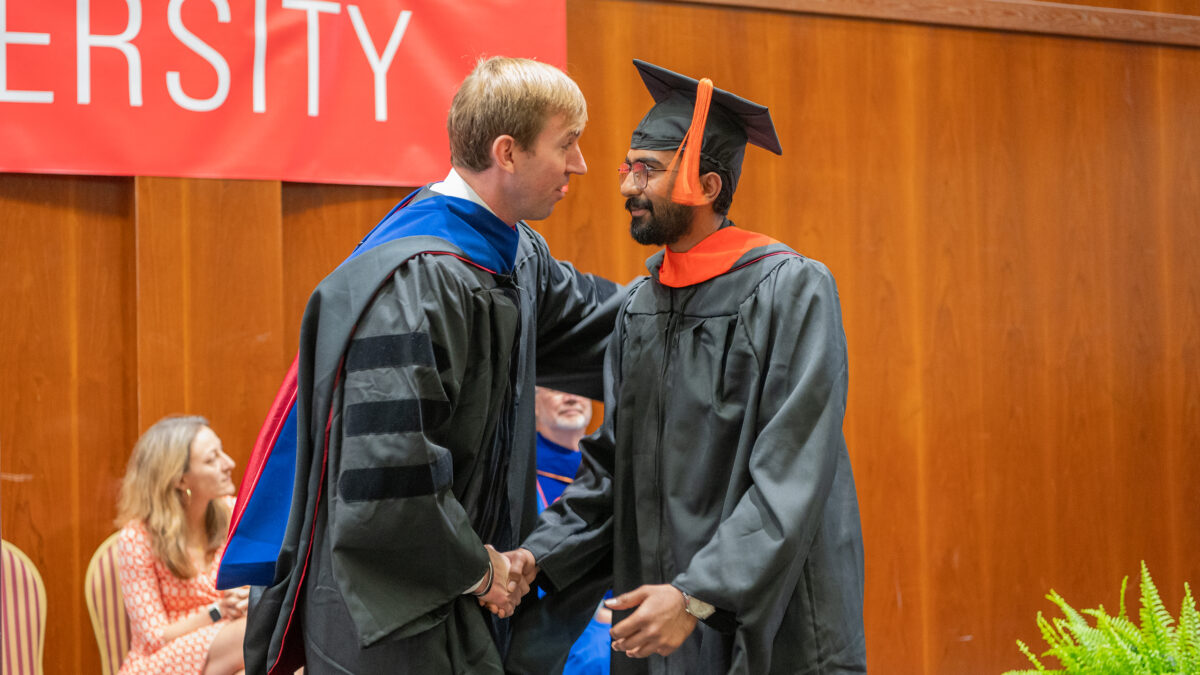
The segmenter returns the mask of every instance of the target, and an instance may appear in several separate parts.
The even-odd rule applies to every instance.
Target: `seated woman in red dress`
[[[119,675],[225,675],[243,672],[242,646],[248,590],[217,591],[214,584],[225,541],[235,486],[232,481],[233,460],[223,452],[221,442],[203,417],[171,416],[157,421],[137,441],[122,485],[117,523],[121,528],[118,544],[120,583],[131,628],[131,647]]]

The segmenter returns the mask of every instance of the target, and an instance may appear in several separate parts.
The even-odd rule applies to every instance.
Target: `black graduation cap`
[[[699,155],[719,166],[718,173],[735,188],[739,177],[746,144],[751,143],[779,155],[782,149],[767,107],[713,87]],[[700,81],[635,58],[634,64],[656,103],[641,121],[633,133],[630,147],[634,149],[659,150],[677,150],[692,126]]]

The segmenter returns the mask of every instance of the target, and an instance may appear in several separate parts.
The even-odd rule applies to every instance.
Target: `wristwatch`
[[[691,596],[681,589],[680,590],[685,602],[684,609],[687,613],[702,621],[711,616],[715,611],[715,606]]]
[[[217,622],[222,619],[222,614],[220,609],[219,604],[215,603],[210,605],[208,609],[208,614],[213,623]]]

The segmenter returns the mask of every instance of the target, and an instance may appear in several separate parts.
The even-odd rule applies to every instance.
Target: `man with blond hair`
[[[498,552],[512,549],[534,525],[534,374],[585,394],[598,396],[602,354],[615,317],[616,286],[552,258],[544,240],[523,221],[544,219],[565,195],[570,177],[587,171],[577,142],[587,120],[586,104],[576,84],[557,68],[530,60],[495,57],[481,61],[456,93],[447,122],[453,167],[443,181],[424,187],[392,210],[349,258],[314,290],[302,324],[298,377],[297,472],[291,511],[274,581],[250,615],[246,640],[247,672],[290,673],[303,664],[307,673],[501,673],[510,616],[527,586]]]

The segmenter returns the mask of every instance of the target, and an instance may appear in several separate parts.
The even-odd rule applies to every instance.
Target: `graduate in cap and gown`
[[[605,423],[582,443],[582,469],[518,550],[551,598],[612,572],[614,615],[612,673],[839,674],[865,672],[863,543],[855,487],[842,429],[848,386],[847,352],[836,285],[828,268],[767,236],[739,227],[727,217],[747,142],[781,155],[781,147],[766,107],[646,62],[634,62],[656,103],[635,130],[619,177],[634,240],[666,247],[648,260],[649,277],[634,283],[621,308],[606,359]],[[527,620],[508,659],[510,672],[535,672],[558,659],[537,631],[557,624]]]

